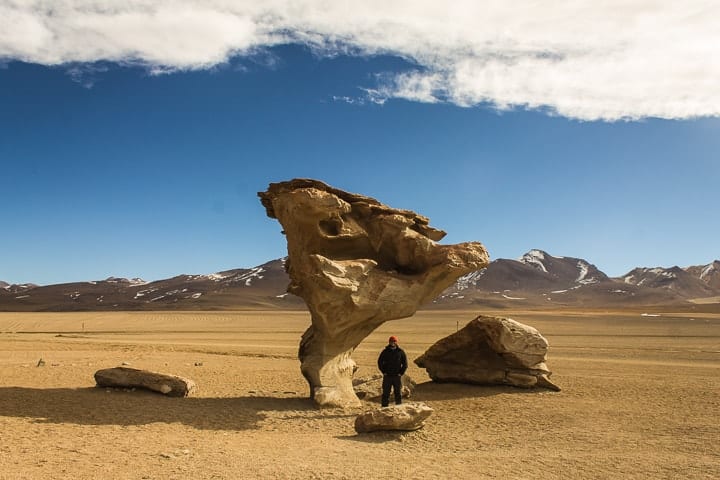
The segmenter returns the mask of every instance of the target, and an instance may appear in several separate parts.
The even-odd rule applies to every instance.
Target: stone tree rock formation
[[[521,387],[541,387],[559,391],[559,387],[552,383],[548,377],[552,374],[545,363],[548,346],[547,340],[534,328],[508,318],[484,316],[480,315],[458,331],[440,340],[429,348],[426,352],[414,361],[419,367],[425,368],[433,381],[479,384],[503,384]]]
[[[302,336],[299,351],[302,373],[309,383],[311,396],[319,406],[354,406],[360,404],[351,384],[355,363],[349,356],[362,340],[385,321],[412,316],[422,303],[433,299],[460,276],[488,266],[488,255],[482,244],[475,242],[446,246],[435,243],[445,236],[443,231],[430,227],[428,219],[411,211],[391,208],[370,197],[345,192],[313,179],[296,179],[270,185],[267,191],[258,193],[269,217],[277,219],[283,227],[288,246],[288,260],[285,265],[291,280],[287,291],[304,299],[311,313],[312,324]]]

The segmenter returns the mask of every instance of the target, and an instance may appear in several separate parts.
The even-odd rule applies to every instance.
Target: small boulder
[[[145,389],[161,393],[165,395],[176,397],[185,397],[191,394],[196,388],[196,384],[191,380],[177,376],[126,367],[116,367],[96,371],[94,377],[98,387],[126,388],[131,389],[138,388]]]
[[[352,379],[353,387],[358,398],[367,400],[375,398],[379,398],[382,394],[382,386],[383,374],[374,374],[374,375]],[[411,379],[409,375],[406,374],[401,377],[402,384],[401,393],[403,398],[410,398],[416,387],[416,383]]]
[[[366,411],[356,417],[355,424],[355,430],[359,433],[364,433],[376,431],[409,431],[416,430],[424,426],[424,421],[432,414],[433,409],[423,403],[417,402],[412,402],[388,407],[382,407]]]

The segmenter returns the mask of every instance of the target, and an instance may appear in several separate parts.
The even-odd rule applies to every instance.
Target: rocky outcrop
[[[536,329],[508,318],[484,316],[479,316],[457,332],[440,340],[414,361],[417,365],[426,369],[432,380],[438,382],[452,382],[478,384],[503,384],[521,387],[542,387],[560,391],[558,387],[549,380],[551,373],[545,362],[549,343]]]
[[[155,372],[126,367],[117,367],[99,370],[95,373],[94,377],[98,387],[127,388],[139,388],[154,391],[166,395],[174,397],[185,397],[190,395],[196,388],[196,384],[191,380],[182,377]]]
[[[310,385],[310,395],[319,406],[351,406],[360,404],[351,383],[355,362],[349,357],[356,346],[368,335],[385,321],[411,316],[421,304],[430,301],[462,275],[487,266],[489,257],[482,244],[475,242],[446,246],[436,244],[446,233],[429,226],[429,219],[410,211],[391,208],[370,197],[344,192],[312,179],[295,179],[290,181],[270,184],[268,191],[258,193],[269,217],[279,220],[287,239],[289,257],[286,266],[290,279],[289,292],[304,299],[311,313],[312,325],[302,336],[299,352],[302,372]]]
[[[371,399],[380,397],[382,394],[382,388],[383,374],[376,374],[367,377],[353,378],[352,382],[355,393],[361,399]],[[402,386],[401,391],[402,398],[410,398],[416,387],[416,383],[411,379],[409,375],[405,374],[401,378],[401,382]]]
[[[385,431],[392,430],[409,431],[416,430],[424,426],[424,421],[433,413],[433,409],[423,403],[417,402],[413,402],[365,411],[356,417],[355,424],[355,430],[359,433],[364,433],[376,431]]]

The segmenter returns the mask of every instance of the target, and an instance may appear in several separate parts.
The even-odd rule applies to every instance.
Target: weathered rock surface
[[[309,383],[311,396],[319,406],[351,406],[360,404],[351,383],[355,363],[350,356],[355,347],[368,335],[385,321],[411,316],[421,304],[433,299],[460,276],[487,266],[489,257],[482,244],[475,242],[446,246],[436,244],[446,233],[429,226],[429,219],[410,211],[391,208],[370,197],[344,192],[312,179],[295,179],[290,181],[270,184],[268,191],[258,193],[269,217],[279,220],[287,237],[288,249],[287,271],[290,277],[288,292],[300,296],[307,304],[312,317],[312,325],[302,336],[299,352],[301,371]]]
[[[94,376],[96,382],[99,387],[126,388],[141,388],[161,393],[169,396],[178,397],[185,397],[191,394],[196,388],[196,384],[191,380],[182,377],[126,367],[116,367],[107,369],[98,370]]]
[[[356,432],[361,433],[376,431],[385,431],[392,430],[409,431],[416,430],[424,426],[424,421],[433,413],[433,409],[423,403],[417,402],[411,402],[365,411],[356,417],[355,424],[355,428]]]
[[[484,316],[478,316],[459,331],[437,342],[414,361],[419,367],[425,368],[433,381],[479,384],[504,384],[522,387],[543,387],[558,391],[561,389],[549,380],[551,373],[545,362],[549,343],[536,329],[508,318]]]
[[[382,388],[383,374],[376,374],[367,377],[355,378],[352,379],[353,388],[359,399],[371,399],[380,397],[382,394]],[[411,379],[409,375],[405,374],[401,378],[402,385],[401,392],[403,398],[410,398],[416,386],[416,382]]]

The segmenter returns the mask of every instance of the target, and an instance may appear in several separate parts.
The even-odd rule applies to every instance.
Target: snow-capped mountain
[[[720,296],[720,262],[683,269],[676,267],[670,269],[656,268],[637,268],[620,278],[610,278],[595,266],[583,259],[550,255],[544,251],[535,249],[526,253],[516,260],[500,259],[493,261],[486,269],[463,276],[435,300],[434,305],[441,307],[457,304],[503,307],[514,304],[518,306],[561,305],[590,306],[683,304],[695,299]]]
[[[111,277],[103,280],[39,286],[24,290],[0,289],[0,310],[138,310],[242,308],[283,306],[293,308],[303,305],[301,300],[284,292],[289,281],[284,268],[285,259],[278,259],[253,268],[228,270],[209,274],[181,275],[167,279],[149,282],[137,278],[131,279]]]
[[[13,294],[16,293],[23,293],[38,286],[34,284],[10,284],[6,282],[2,281],[0,284],[0,294],[5,293]]]
[[[629,305],[687,304],[690,299],[720,296],[720,261],[686,268],[636,268],[621,278],[610,278],[591,263],[581,258],[555,256],[541,250],[532,250],[516,259],[496,259],[486,268],[464,276],[440,295],[428,308],[467,308],[484,307],[497,308],[583,306],[596,308]],[[206,274],[190,274],[149,282],[138,278],[130,279],[112,277],[102,280],[43,286],[0,284],[0,311],[144,310],[194,310],[256,308],[306,308],[302,300],[285,292],[289,282],[284,259],[277,259],[252,268],[235,269]]]
[[[590,285],[608,280],[608,277],[595,266],[582,259],[567,257],[553,256],[541,250],[534,249],[523,255],[518,261],[530,266],[550,275],[559,281],[566,282],[570,285]]]
[[[449,288],[436,300],[436,304],[445,304],[450,301],[462,300],[471,303],[515,301],[536,302],[557,302],[577,301],[579,294],[586,292],[596,294],[604,289],[611,294],[615,284],[604,273],[585,260],[572,257],[553,256],[541,250],[534,249],[526,253],[516,260],[500,259],[493,261],[486,269],[463,276],[453,286]]]
[[[710,287],[710,288],[720,290],[720,260],[716,260],[709,264],[698,266],[692,266],[685,268],[688,273],[700,279],[704,283]]]
[[[655,289],[665,289],[685,297],[698,297],[711,296],[715,293],[713,288],[701,278],[702,269],[695,275],[679,267],[675,266],[668,268],[657,267],[653,268],[635,268],[619,279],[625,284]],[[708,277],[710,270],[705,270],[705,277]],[[700,267],[688,267],[697,269]]]

